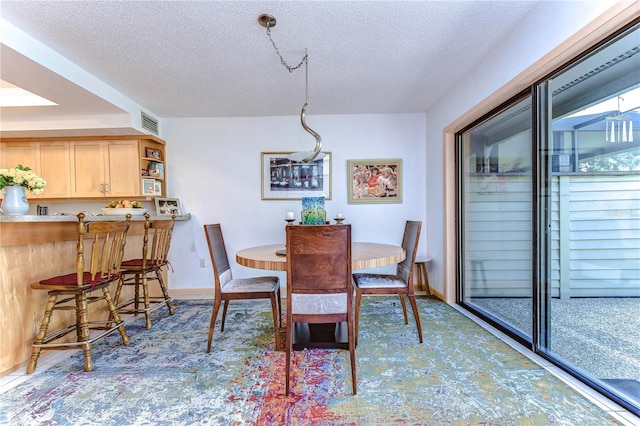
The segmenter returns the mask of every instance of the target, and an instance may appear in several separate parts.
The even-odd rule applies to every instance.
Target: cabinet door
[[[105,161],[106,175],[105,182],[107,182],[106,195],[115,199],[125,197],[141,196],[140,166],[138,144],[137,140],[130,141],[112,141],[108,143]]]
[[[70,158],[71,162],[72,178],[72,197],[105,197],[105,152],[106,150],[104,141],[83,141],[81,142],[71,142]]]
[[[14,168],[19,165],[31,168],[33,172],[41,176],[41,172],[39,167],[38,142],[30,142],[13,142],[0,144],[0,168]],[[34,194],[27,190],[24,194],[30,199],[42,197]],[[45,191],[48,189],[45,186]]]
[[[70,146],[69,142],[44,142],[40,144],[40,174],[47,182],[47,184],[41,198],[66,198],[71,196],[71,173]]]

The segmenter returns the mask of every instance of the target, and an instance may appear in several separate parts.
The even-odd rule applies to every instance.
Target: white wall
[[[444,194],[444,179],[445,167],[453,167],[452,162],[445,165],[443,145],[443,130],[449,126],[457,119],[525,70],[613,5],[607,0],[598,1],[552,1],[540,2],[511,32],[509,36],[493,49],[460,81],[432,108],[427,113],[427,126],[426,137],[428,149],[426,179],[429,184],[426,188],[427,215],[426,219],[427,251],[433,260],[430,265],[429,277],[431,287],[444,294],[445,284],[444,280],[445,220],[443,206],[445,196],[449,197],[454,194]]]
[[[284,243],[284,218],[287,211],[300,212],[300,200],[261,200],[261,152],[312,150],[316,140],[302,129],[298,115],[285,117],[164,119],[167,158],[168,196],[180,198],[184,210],[192,214],[191,221],[176,224],[170,257],[175,274],[170,275],[170,288],[175,289],[213,288],[213,279],[210,260],[203,229],[205,223],[221,223],[234,278],[273,273],[244,267],[235,263],[235,251],[257,245]],[[426,220],[425,129],[425,114],[388,114],[384,115],[307,115],[307,124],[322,136],[323,150],[332,152],[332,199],[326,202],[328,218],[341,211],[352,226],[352,240],[397,244],[401,243],[405,220]],[[403,202],[399,204],[379,204],[351,205],[347,203],[347,159],[401,158],[403,162]],[[425,254],[427,239],[423,230],[419,254]],[[206,259],[206,268],[200,268],[200,259]],[[285,282],[285,276],[280,274],[281,281]]]

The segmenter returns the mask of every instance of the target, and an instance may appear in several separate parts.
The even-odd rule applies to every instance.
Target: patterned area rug
[[[176,316],[168,316],[165,309],[154,311],[152,330],[145,330],[142,317],[126,326],[132,345],[122,347],[117,333],[94,346],[94,372],[82,372],[83,360],[80,352],[47,369],[39,369],[25,382],[5,392],[0,399],[0,423],[15,425],[150,425],[252,425],[378,425],[401,424],[424,425],[609,425],[619,423],[555,377],[444,303],[431,298],[418,298],[424,332],[424,343],[419,345],[414,322],[404,323],[398,297],[367,297],[363,303],[357,359],[358,395],[352,396],[348,350],[308,350],[296,352],[293,357],[292,390],[290,397],[284,396],[284,351],[273,351],[274,338],[268,302],[238,302],[230,304],[225,333],[220,333],[217,325],[211,354],[205,353],[211,301],[176,301]]]

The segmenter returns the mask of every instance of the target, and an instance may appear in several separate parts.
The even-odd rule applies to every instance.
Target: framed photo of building
[[[367,159],[365,160],[348,160],[348,204],[354,204],[383,203],[402,203],[402,159]]]
[[[181,207],[179,198],[168,198],[156,197],[155,200],[156,212],[158,216],[169,216],[174,215],[178,216],[182,215]]]
[[[300,200],[304,197],[323,197],[327,200],[331,200],[331,152],[321,152],[322,157],[306,163],[299,161],[293,160],[288,157],[293,152],[261,152],[261,159],[262,184],[261,196],[262,200]]]

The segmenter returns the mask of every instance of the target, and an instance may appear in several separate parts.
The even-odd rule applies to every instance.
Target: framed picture
[[[155,200],[156,212],[158,216],[167,216],[174,215],[178,216],[182,215],[180,204],[180,200],[177,198],[166,198],[156,197]]]
[[[154,161],[150,161],[148,165],[148,175],[151,176],[161,179],[164,179],[164,167],[163,163],[158,162]]]
[[[261,152],[262,189],[261,196],[263,200],[289,200],[296,199],[300,200],[304,197],[320,197],[324,196],[326,200],[330,200],[332,195],[331,176],[331,152],[322,152],[323,157],[307,163],[289,159],[288,155],[292,152]]]
[[[161,156],[161,152],[158,150],[152,148],[146,147],[145,150],[145,155],[146,157],[160,160],[162,159]]]
[[[156,195],[155,190],[155,184],[156,180],[154,179],[142,179],[142,194],[145,195],[149,195],[151,196]]]
[[[377,203],[402,203],[402,159],[368,159],[366,160],[348,160],[348,204],[354,204]]]
[[[154,195],[159,196],[163,195],[162,194],[162,182],[158,180],[155,180],[154,185]]]

